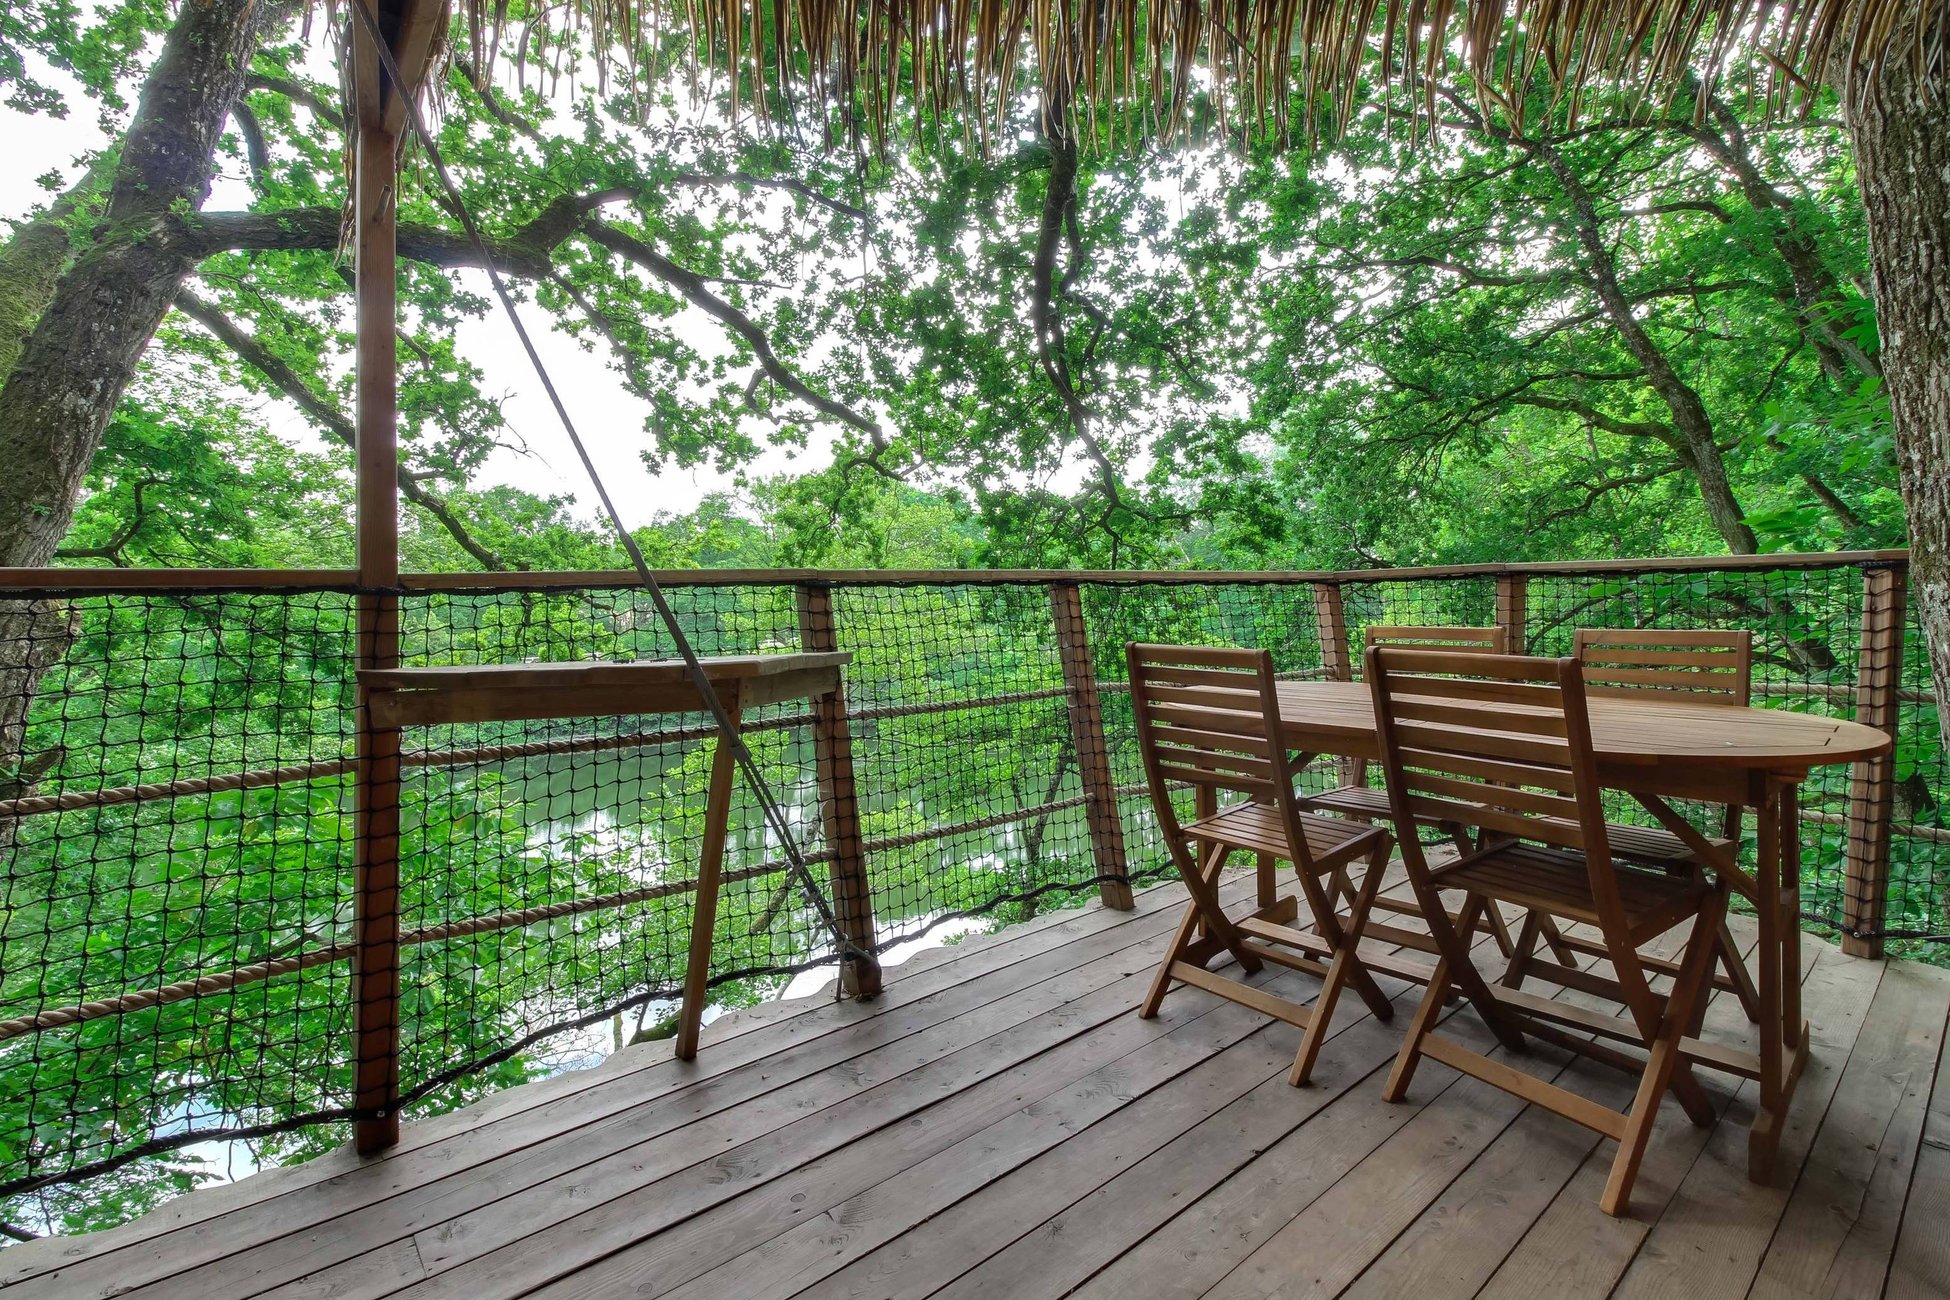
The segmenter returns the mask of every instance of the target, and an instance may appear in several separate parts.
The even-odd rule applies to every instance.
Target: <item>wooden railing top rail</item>
[[[871,586],[1083,583],[1101,585],[1361,584],[1384,581],[1506,576],[1575,576],[1583,574],[1812,569],[1907,566],[1907,549],[1474,564],[1332,571],[986,569],[870,570],[783,568],[761,569],[687,569],[658,571],[658,582],[672,588],[812,584]],[[0,591],[283,590],[353,590],[358,576],[351,570],[39,568],[0,568]],[[522,572],[404,573],[400,581],[405,592],[430,593],[548,588],[629,587],[640,585],[640,578],[631,570]]]

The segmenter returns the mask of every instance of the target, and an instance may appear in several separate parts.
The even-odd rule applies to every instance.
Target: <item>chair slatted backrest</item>
[[[1427,647],[1472,650],[1501,654],[1514,652],[1507,642],[1505,631],[1502,627],[1468,627],[1389,625],[1376,625],[1366,628],[1364,649],[1382,646],[1401,648]]]
[[[1576,850],[1611,865],[1581,676],[1576,660],[1382,647],[1366,652],[1366,673],[1374,699],[1387,785],[1399,824],[1452,823],[1477,827],[1494,834]],[[1420,850],[1404,837],[1403,851],[1420,857]]]
[[[1279,745],[1277,686],[1270,651],[1129,643],[1127,656],[1138,738],[1156,813],[1173,843],[1183,830],[1169,794],[1173,785],[1188,785],[1215,798],[1228,792],[1279,809],[1300,864],[1310,865],[1285,748]]]
[[[1748,706],[1751,695],[1751,634],[1744,630],[1577,629],[1574,652],[1581,663],[1589,695],[1626,696],[1648,691],[1682,692],[1698,701]]]

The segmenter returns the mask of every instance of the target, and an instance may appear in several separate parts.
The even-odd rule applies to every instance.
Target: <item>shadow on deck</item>
[[[1284,1083],[1300,1031],[1183,987],[1150,1023],[1132,1015],[1184,896],[1171,884],[1140,894],[1136,912],[1068,911],[894,968],[884,997],[866,1005],[807,999],[734,1014],[708,1028],[698,1061],[681,1065],[663,1043],[625,1050],[600,1068],[504,1092],[458,1113],[408,1125],[398,1149],[364,1163],[346,1152],[188,1196],[124,1228],[0,1253],[0,1281],[23,1295],[257,1296],[676,1297],[1405,1296],[1917,1296],[1950,1294],[1950,1091],[1937,1092],[1950,974],[1912,963],[1859,961],[1808,938],[1804,999],[1816,1038],[1772,1187],[1749,1185],[1743,1172],[1753,1085],[1702,1073],[1723,1117],[1712,1129],[1693,1128],[1669,1098],[1625,1221],[1597,1211],[1611,1147],[1583,1129],[1425,1061],[1407,1103],[1388,1106],[1379,1091],[1399,1033],[1346,998],[1309,1088]],[[1543,1047],[1513,1062],[1548,1078],[1567,1072],[1614,1105],[1629,1096],[1623,1075]],[[1707,1023],[1731,1034],[1744,1025],[1736,1003],[1718,998]],[[1384,980],[1404,1012],[1420,989]],[[1300,997],[1317,982],[1268,969]]]

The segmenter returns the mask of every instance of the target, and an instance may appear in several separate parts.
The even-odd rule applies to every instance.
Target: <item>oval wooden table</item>
[[[1656,697],[1650,692],[1639,698],[1592,696],[1588,705],[1599,776],[1605,787],[1628,793],[1756,906],[1760,933],[1755,972],[1760,1009],[1758,1051],[1751,1052],[1695,1039],[1686,1040],[1687,1055],[1698,1065],[1756,1080],[1761,1094],[1750,1139],[1749,1170],[1754,1181],[1769,1182],[1788,1107],[1808,1051],[1808,1026],[1800,1011],[1799,787],[1815,767],[1866,760],[1886,753],[1892,742],[1885,732],[1853,722],[1790,712]],[[1380,758],[1370,687],[1357,681],[1282,682],[1279,687],[1281,740],[1289,750],[1373,761]],[[1741,805],[1755,811],[1758,849],[1752,874],[1702,837],[1666,801],[1675,798]],[[1615,1037],[1616,1022],[1531,995],[1497,989],[1525,1009],[1588,1032]]]

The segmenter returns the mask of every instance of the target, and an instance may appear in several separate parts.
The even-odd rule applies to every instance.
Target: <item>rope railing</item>
[[[1132,880],[1168,874],[1137,761],[1121,653],[1125,640],[1268,646],[1282,679],[1348,678],[1367,625],[1510,623],[1533,653],[1565,653],[1576,626],[1747,627],[1757,639],[1757,704],[1879,718],[1903,739],[1899,762],[1819,774],[1802,806],[1806,916],[1858,944],[1950,934],[1950,795],[1920,638],[1889,594],[1900,551],[1827,555],[1449,567],[1353,573],[688,572],[659,575],[690,640],[706,655],[831,648],[853,652],[844,701],[833,713],[761,710],[742,729],[830,895],[865,900],[876,952],[916,940],[959,918],[1008,919],[1092,895],[1125,906]],[[0,1220],[31,1225],[112,1223],[122,1202],[92,1188],[167,1176],[168,1152],[247,1135],[267,1161],[298,1158],[335,1140],[347,1118],[349,935],[359,703],[351,687],[357,588],[345,574],[0,570],[0,738],[17,735],[0,771],[0,851],[8,856],[0,949],[0,1148],[18,1153],[0,1173]],[[597,1056],[643,1032],[682,974],[711,725],[460,723],[408,731],[400,756],[400,1097],[422,1113],[476,1094],[473,1079],[505,1084]],[[667,657],[669,648],[627,574],[407,575],[396,592],[403,662],[445,665]],[[735,803],[711,985],[729,1002],[758,996],[832,957],[830,938],[798,904],[786,862],[742,795]],[[1339,763],[1322,758],[1301,779],[1335,781]],[[847,819],[825,816],[835,796],[856,801]]]

